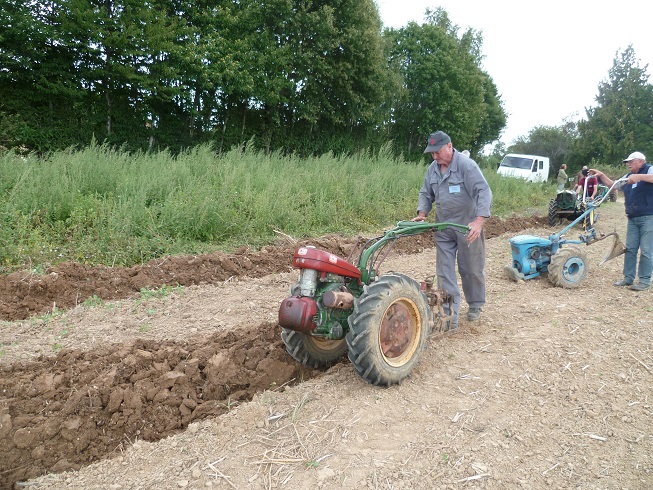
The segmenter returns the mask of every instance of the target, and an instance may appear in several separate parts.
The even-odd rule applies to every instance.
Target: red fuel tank
[[[316,328],[314,321],[314,317],[317,312],[317,304],[312,298],[306,297],[289,297],[281,303],[279,311],[279,325],[284,328],[302,332],[309,333]]]
[[[305,268],[314,269],[323,272],[331,273],[346,277],[360,279],[361,273],[358,268],[336,255],[325,251],[310,247],[300,247],[295,252],[293,259],[293,266],[296,268]]]

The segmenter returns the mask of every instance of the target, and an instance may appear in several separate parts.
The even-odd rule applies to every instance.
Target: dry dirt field
[[[262,250],[194,257],[173,257],[127,269],[92,268],[65,263],[39,275],[23,272],[0,277],[0,487],[40,489],[460,489],[653,489],[653,306],[651,293],[616,289],[611,282],[621,277],[622,256],[599,268],[598,263],[610,246],[607,240],[587,247],[591,268],[588,279],[576,290],[555,288],[544,278],[517,283],[505,278],[502,267],[510,261],[509,237],[523,233],[547,236],[563,227],[549,228],[544,218],[514,219],[487,222],[488,300],[479,323],[467,324],[463,313],[458,331],[431,335],[418,368],[400,385],[382,389],[362,382],[346,359],[326,372],[302,368],[285,352],[277,323],[278,308],[298,274],[289,266],[296,244],[284,243]],[[430,235],[401,239],[381,269],[402,272],[420,281],[434,273],[435,254]],[[622,202],[601,205],[598,230],[626,235]],[[347,258],[354,239],[330,236],[307,242]],[[575,239],[581,230],[574,229],[567,236]]]

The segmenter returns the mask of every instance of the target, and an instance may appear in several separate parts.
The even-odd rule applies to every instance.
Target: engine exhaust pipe
[[[324,293],[322,300],[325,306],[329,308],[345,309],[345,310],[353,308],[354,302],[354,297],[351,293],[344,291],[328,291]]]

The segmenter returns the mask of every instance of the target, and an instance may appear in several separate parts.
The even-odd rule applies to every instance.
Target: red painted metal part
[[[295,252],[293,259],[293,266],[300,269],[305,268],[313,269],[323,272],[331,273],[351,278],[360,279],[362,274],[359,269],[345,260],[335,255],[328,252],[310,247],[300,247]]]
[[[312,298],[304,297],[289,297],[282,302],[279,311],[279,325],[288,329],[305,333],[309,333],[316,328],[314,321],[314,317],[317,312],[317,304]]]

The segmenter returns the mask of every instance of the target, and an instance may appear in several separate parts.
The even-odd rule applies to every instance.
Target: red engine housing
[[[296,268],[305,270],[302,275],[308,270],[317,271],[312,279],[307,283],[303,283],[302,277],[298,286],[303,287],[310,291],[314,292],[318,285],[318,276],[324,278],[326,274],[333,274],[352,279],[360,280],[361,276],[359,269],[340,257],[331,253],[311,247],[299,247],[294,254],[292,264]],[[309,334],[317,328],[315,321],[318,311],[318,306],[314,298],[308,295],[303,296],[298,292],[296,296],[289,297],[282,302],[279,309],[279,325],[284,328]]]
[[[333,273],[339,275],[350,278],[361,279],[361,273],[359,269],[345,260],[334,254],[321,250],[310,247],[300,247],[295,252],[293,259],[293,266],[300,269],[305,268],[314,269],[321,272]]]

